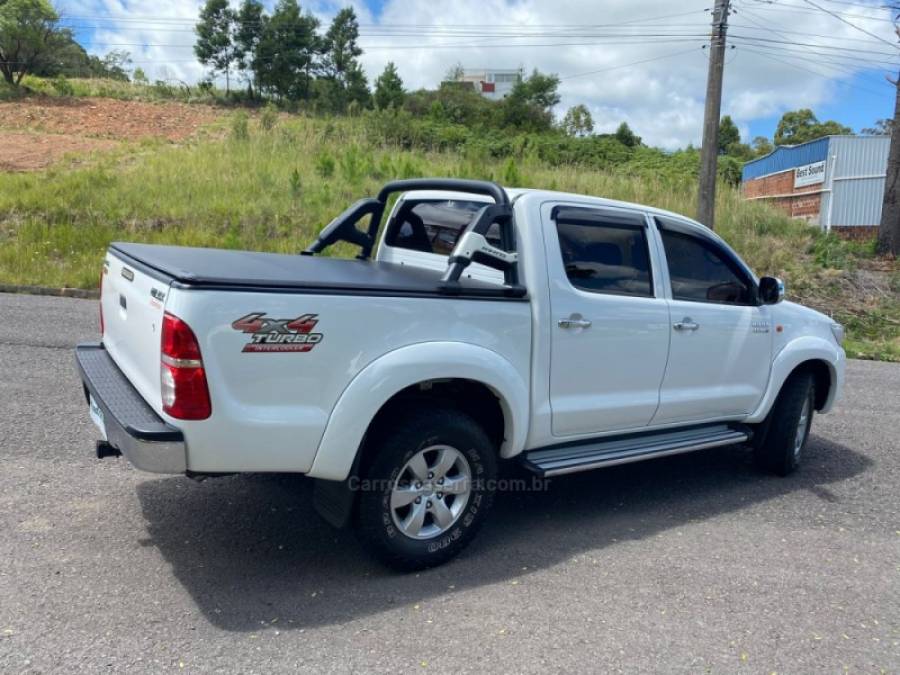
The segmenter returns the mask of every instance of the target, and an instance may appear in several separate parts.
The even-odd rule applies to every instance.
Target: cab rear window
[[[465,200],[419,200],[403,202],[395,215],[389,227],[385,243],[391,246],[404,249],[447,256],[451,253],[463,231],[473,220],[480,209],[487,205],[485,202]],[[494,246],[500,246],[500,234],[498,224],[493,224],[487,234],[487,239]]]

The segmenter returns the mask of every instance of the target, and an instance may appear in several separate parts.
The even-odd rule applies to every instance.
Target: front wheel
[[[412,570],[439,565],[459,553],[473,538],[484,521],[491,506],[497,469],[496,450],[482,428],[470,416],[455,410],[426,410],[413,414],[377,437],[370,449],[373,458],[362,477],[358,517],[359,534],[364,542],[384,563],[402,570]]]
[[[810,373],[797,373],[789,378],[782,388],[767,421],[760,430],[762,436],[754,441],[754,457],[757,464],[762,469],[782,476],[786,476],[796,470],[799,465],[803,449],[809,436],[814,410],[814,380]]]

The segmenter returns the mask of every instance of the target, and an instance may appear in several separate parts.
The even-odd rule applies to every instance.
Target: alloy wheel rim
[[[795,458],[799,458],[803,446],[806,439],[808,428],[810,405],[809,398],[807,398],[801,411],[795,436],[793,452]]]
[[[456,523],[464,511],[471,493],[471,469],[463,453],[450,445],[433,445],[418,451],[402,467],[391,490],[390,499],[390,510],[394,525],[407,537],[418,540],[431,539],[444,533]]]

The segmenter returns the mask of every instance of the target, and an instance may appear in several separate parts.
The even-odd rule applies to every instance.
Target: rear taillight
[[[107,272],[107,267],[105,262],[101,271],[99,285],[99,296],[100,300],[99,305],[99,325],[101,338],[104,336],[105,330],[103,311],[103,300],[102,296],[103,286],[103,279]]]
[[[191,328],[182,320],[167,312],[163,317],[161,343],[161,390],[163,409],[169,416],[186,420],[200,420],[208,418],[211,414],[211,403],[199,345]]]

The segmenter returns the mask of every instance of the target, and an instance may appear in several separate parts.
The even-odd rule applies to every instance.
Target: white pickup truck
[[[816,311],[783,300],[783,284],[772,276],[759,279],[716,234],[683,216],[643,206],[572,194],[498,187],[495,183],[445,179],[415,179],[388,183],[376,198],[360,200],[326,227],[304,255],[112,243],[104,260],[101,281],[101,342],[78,345],[76,356],[91,414],[102,435],[97,455],[125,455],[138,469],[196,477],[239,472],[297,472],[314,478],[317,510],[333,524],[355,523],[361,536],[382,560],[405,570],[438,564],[453,556],[472,539],[491,507],[500,463],[514,461],[545,477],[713,447],[749,443],[761,468],[783,475],[796,469],[815,412],[827,412],[841,393],[844,372],[843,327]],[[314,256],[339,240],[360,247],[356,260]]]

